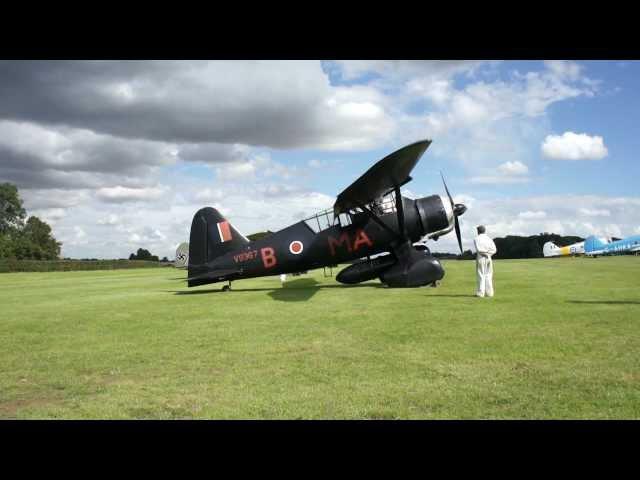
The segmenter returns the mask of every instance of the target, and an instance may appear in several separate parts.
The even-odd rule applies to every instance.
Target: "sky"
[[[36,215],[51,224],[55,238],[62,242],[61,256],[75,258],[126,258],[140,247],[172,260],[177,244],[188,240],[192,216],[203,206],[214,206],[244,235],[267,230],[276,231],[333,205],[336,196],[378,160],[406,144],[429,138],[433,142],[412,173],[413,180],[402,191],[411,198],[443,193],[441,171],[455,200],[469,207],[461,222],[464,249],[471,248],[476,225],[485,224],[489,236],[532,235],[545,232],[586,237],[592,235],[622,237],[640,233],[640,164],[636,160],[640,129],[640,61],[334,61],[0,61],[0,181],[17,184],[28,215]],[[456,252],[454,233],[428,243],[433,251]]]

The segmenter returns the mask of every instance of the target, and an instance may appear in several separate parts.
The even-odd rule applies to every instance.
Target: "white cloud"
[[[224,194],[221,189],[216,189],[206,188],[201,190],[196,193],[195,198],[200,201],[218,201],[224,198]]]
[[[43,209],[38,209],[27,212],[29,216],[33,215],[40,218],[51,225],[54,225],[60,220],[66,216],[66,210],[62,208],[47,208]]]
[[[328,164],[326,163],[328,162],[317,159],[312,159],[308,161],[308,166],[315,169],[324,167]]]
[[[110,214],[103,218],[98,220],[97,224],[100,225],[109,225],[111,226],[116,225],[120,223],[120,218],[115,214]]]
[[[579,211],[580,214],[586,216],[594,217],[601,216],[605,216],[607,217],[611,215],[611,214],[610,210],[606,209],[596,209],[580,208]]]
[[[164,194],[166,189],[161,187],[141,188],[129,188],[121,186],[117,186],[115,187],[107,187],[98,189],[96,195],[99,199],[105,202],[116,203],[156,200],[160,198]]]
[[[547,217],[547,215],[545,211],[524,211],[526,212],[521,212],[518,214],[518,218],[525,219],[542,219]]]
[[[470,178],[469,181],[474,184],[517,184],[526,183],[529,181],[529,177],[509,176],[504,176],[494,175],[492,176],[475,176]]]
[[[598,160],[604,158],[609,154],[601,136],[590,136],[584,133],[578,134],[569,131],[561,135],[548,135],[545,139],[541,147],[543,153],[545,157],[556,160]]]
[[[505,175],[526,175],[529,171],[526,165],[519,161],[509,161],[502,164],[498,167],[498,171]]]
[[[495,170],[495,174],[491,175],[483,175],[471,177],[469,181],[475,184],[512,184],[525,183],[529,181],[528,172],[528,167],[520,161],[508,161],[498,166]]]
[[[582,67],[574,62],[568,61],[555,60],[551,61],[546,61],[544,62],[548,69],[550,70],[560,77],[564,77],[572,80],[576,80],[579,78],[582,68]]]
[[[198,144],[211,142],[221,144],[241,144],[279,148],[362,149],[382,145],[395,123],[388,113],[385,98],[377,89],[366,86],[333,86],[319,61],[138,61],[0,62],[0,96],[5,116],[28,122],[88,129],[99,134],[177,144]]]

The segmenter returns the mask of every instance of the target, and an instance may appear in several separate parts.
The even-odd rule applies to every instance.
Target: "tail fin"
[[[559,254],[559,247],[557,247],[554,243],[549,241],[550,242],[546,242],[543,246],[543,253],[544,257],[546,257],[555,256]]]
[[[249,243],[249,240],[237,231],[216,209],[210,207],[206,207],[201,209],[194,215],[191,227],[190,236],[188,263],[190,276],[201,271],[197,267],[209,262],[218,257]]]

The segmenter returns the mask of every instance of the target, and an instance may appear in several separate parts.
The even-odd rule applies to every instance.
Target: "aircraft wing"
[[[334,215],[338,215],[356,207],[360,204],[367,204],[391,191],[396,187],[406,184],[411,180],[410,173],[430,144],[432,140],[423,140],[404,147],[390,154],[375,164],[353,183],[339,194],[334,205]]]

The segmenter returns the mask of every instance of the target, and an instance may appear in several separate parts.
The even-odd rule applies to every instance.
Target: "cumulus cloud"
[[[581,66],[574,62],[568,61],[555,60],[551,61],[545,61],[545,64],[549,70],[553,72],[560,77],[567,78],[571,80],[577,80],[580,76],[582,68]]]
[[[114,187],[108,187],[97,190],[96,195],[101,201],[112,203],[118,203],[144,201],[155,200],[159,198],[164,194],[166,189],[161,187],[145,188],[130,188],[119,186]]]
[[[502,184],[525,183],[529,181],[529,179],[527,175],[529,171],[526,165],[519,161],[508,161],[498,166],[495,170],[495,175],[484,175],[471,177],[469,182],[479,184]]]
[[[98,220],[98,225],[107,225],[111,226],[116,225],[120,223],[120,218],[115,214],[110,214],[105,217]]]
[[[424,78],[445,79],[461,73],[471,74],[484,62],[478,61],[436,60],[413,61],[401,60],[339,60],[333,62],[339,75],[346,80],[354,80],[362,77],[367,74],[373,73],[386,78],[401,79],[416,77]]]
[[[529,171],[527,166],[521,162],[517,161],[509,161],[502,164],[497,168],[499,172],[505,175],[526,175]]]
[[[611,215],[611,214],[610,210],[606,209],[598,209],[596,208],[592,209],[584,208],[580,208],[579,211],[580,214],[585,216],[596,217],[600,216],[607,217]]]
[[[526,212],[521,212],[518,214],[518,218],[525,219],[539,219],[546,218],[547,215],[545,211],[524,211]]]
[[[545,139],[541,147],[542,152],[545,157],[556,160],[598,160],[604,158],[609,154],[601,136],[590,136],[584,133],[578,134],[568,131],[561,135],[548,135]]]
[[[22,188],[94,188],[112,182],[117,178],[131,182],[133,177],[138,177],[132,182],[139,183],[139,177],[158,167],[169,165],[175,162],[177,153],[175,146],[166,143],[134,139],[126,139],[95,133],[91,130],[62,127],[47,127],[31,123],[0,120],[0,176],[12,181]]]
[[[369,148],[380,143],[392,123],[376,90],[359,87],[333,87],[318,61],[32,61],[24,62],[0,61],[0,117],[21,121],[86,128],[98,133],[128,138],[153,140],[170,143],[199,143],[244,144],[282,148],[322,147],[333,148]]]

